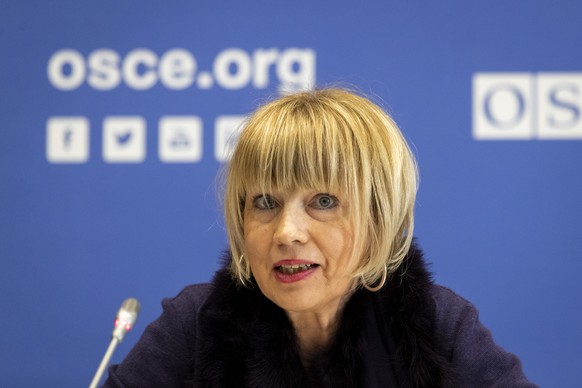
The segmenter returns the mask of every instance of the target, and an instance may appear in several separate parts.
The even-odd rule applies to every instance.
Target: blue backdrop
[[[220,206],[220,185],[215,177],[228,147],[228,136],[243,115],[280,90],[338,83],[352,85],[381,101],[402,127],[418,158],[421,174],[416,233],[432,264],[436,279],[477,304],[483,320],[500,344],[521,357],[528,377],[545,387],[578,387],[582,379],[582,314],[581,310],[582,232],[582,4],[579,0],[403,1],[155,1],[1,0],[0,5],[0,193],[0,387],[74,387],[88,385],[109,342],[114,316],[122,300],[132,295],[142,302],[142,315],[113,358],[120,361],[150,322],[161,312],[160,299],[174,295],[186,284],[210,280],[226,242]]]

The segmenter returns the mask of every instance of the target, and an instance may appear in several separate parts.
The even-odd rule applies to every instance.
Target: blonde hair
[[[410,248],[414,224],[413,212],[417,186],[417,174],[416,163],[406,142],[395,122],[379,107],[367,99],[344,89],[322,89],[288,95],[267,103],[254,112],[243,127],[226,172],[225,205],[225,222],[232,256],[231,273],[245,286],[251,279],[250,263],[244,256],[244,209],[247,190],[259,188],[266,192],[274,188],[278,190],[291,190],[297,188],[312,188],[342,193],[349,202],[350,215],[354,230],[354,244],[352,255],[358,255],[363,259],[353,277],[361,277],[364,284],[372,284],[381,279],[385,271],[390,275],[398,268]]]

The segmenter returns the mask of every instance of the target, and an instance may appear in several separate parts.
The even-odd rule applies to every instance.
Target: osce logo
[[[476,73],[472,79],[473,95],[473,137],[478,140],[569,140],[573,139],[582,140],[582,73]]]
[[[75,49],[63,49],[56,52],[50,57],[47,66],[47,76],[52,86],[59,90],[68,91],[77,89],[85,83],[93,89],[104,91],[116,89],[123,84],[131,89],[141,91],[150,89],[158,84],[172,90],[181,90],[193,87],[202,90],[207,90],[216,86],[229,90],[236,90],[251,86],[258,89],[267,88],[272,81],[270,76],[275,75],[278,88],[282,91],[309,89],[315,85],[315,50],[304,48],[289,48],[282,50],[277,48],[257,49],[251,53],[239,48],[228,48],[220,51],[212,61],[212,68],[208,70],[200,69],[195,55],[189,51],[181,48],[170,49],[159,56],[151,50],[143,48],[133,49],[123,56],[113,49],[103,48],[92,51],[86,58]]]

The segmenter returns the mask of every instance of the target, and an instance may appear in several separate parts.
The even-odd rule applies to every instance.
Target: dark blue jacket
[[[478,321],[478,313],[473,305],[450,290],[434,284],[425,268],[421,252],[414,246],[402,266],[382,290],[374,293],[361,289],[354,293],[344,309],[338,331],[332,344],[313,360],[309,368],[304,367],[298,353],[293,329],[283,310],[264,297],[258,287],[240,288],[225,269],[218,272],[212,283],[188,286],[175,298],[163,300],[163,314],[147,327],[142,337],[123,362],[110,368],[106,387],[316,387],[498,387],[535,387],[523,374],[519,359],[495,345],[490,332]]]

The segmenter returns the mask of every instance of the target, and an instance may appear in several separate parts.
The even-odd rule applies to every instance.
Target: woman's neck
[[[299,330],[295,329],[300,355],[304,363],[309,361],[314,356],[330,345],[337,330],[337,321],[325,327],[315,326],[306,326]]]
[[[298,347],[302,361],[306,364],[315,355],[330,345],[337,331],[345,302],[342,300],[338,305],[326,311],[310,312],[293,312],[287,311],[287,314],[293,326],[298,343]]]

